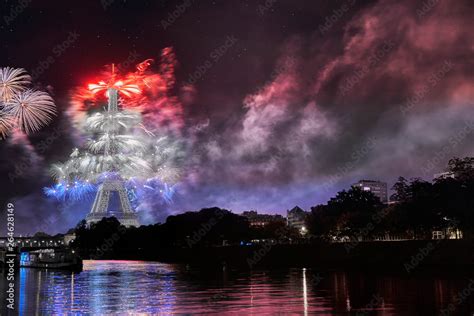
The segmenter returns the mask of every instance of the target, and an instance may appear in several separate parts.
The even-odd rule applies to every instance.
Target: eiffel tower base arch
[[[116,179],[112,180],[106,180],[100,185],[94,201],[94,203],[90,212],[86,218],[87,225],[98,222],[103,218],[114,217],[123,225],[127,227],[133,226],[137,227],[140,226],[136,213],[132,210],[125,186],[122,180]]]

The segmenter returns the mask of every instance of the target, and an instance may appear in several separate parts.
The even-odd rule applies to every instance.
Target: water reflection
[[[458,305],[457,295],[469,285],[469,278],[459,276],[438,278],[427,275],[417,276],[393,276],[356,272],[323,272],[312,269],[295,269],[243,272],[228,270],[210,271],[196,270],[185,266],[133,261],[86,261],[82,273],[33,269],[21,269],[17,277],[18,312],[22,315],[57,315],[81,313],[94,314],[135,313],[158,314],[189,314],[233,312],[239,314],[257,314],[294,313],[306,315],[437,315],[444,308],[456,303],[453,315],[472,315],[474,308],[473,296],[469,296]],[[0,297],[4,301],[5,287],[2,283]]]
[[[306,268],[304,268],[302,269],[303,277],[303,289],[304,311],[304,315],[308,315],[308,306],[307,291],[307,287],[306,272]]]

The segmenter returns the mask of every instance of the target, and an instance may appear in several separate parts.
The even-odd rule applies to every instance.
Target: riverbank
[[[241,246],[174,248],[136,249],[122,249],[115,253],[107,255],[102,259],[120,259],[157,261],[171,263],[186,263],[204,266],[222,265],[253,268],[258,267],[314,267],[318,266],[339,267],[362,267],[388,269],[394,269],[409,272],[418,269],[429,267],[474,267],[474,241],[462,240],[418,240],[416,241],[403,241],[379,242],[296,244],[292,245],[268,244]]]

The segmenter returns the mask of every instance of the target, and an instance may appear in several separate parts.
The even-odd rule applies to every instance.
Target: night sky
[[[306,209],[326,201],[338,191],[361,179],[375,179],[387,181],[390,187],[398,176],[432,179],[433,174],[443,171],[449,158],[473,155],[474,40],[471,33],[474,28],[474,2],[441,0],[317,1],[288,0],[224,1],[122,1],[24,1],[2,1],[0,8],[0,66],[24,67],[34,78],[34,85],[52,93],[59,111],[58,116],[50,126],[31,136],[13,135],[0,142],[2,182],[1,203],[15,202],[17,233],[32,233],[38,231],[63,232],[85,217],[90,208],[89,201],[63,209],[43,195],[42,188],[53,183],[47,171],[52,163],[65,160],[78,143],[78,135],[65,112],[70,107],[69,98],[72,88],[84,85],[108,63],[122,63],[132,56],[137,63],[148,58],[159,60],[162,49],[172,47],[177,58],[176,81],[172,93],[177,97],[183,119],[182,134],[188,144],[182,177],[173,204],[157,205],[141,214],[146,223],[161,221],[170,214],[207,207],[217,206],[238,212],[253,209],[263,212],[284,214],[296,204]],[[56,130],[62,131],[47,147],[44,143]],[[214,58],[217,49],[223,49],[218,59]]]

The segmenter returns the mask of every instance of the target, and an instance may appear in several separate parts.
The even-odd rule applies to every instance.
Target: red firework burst
[[[158,66],[155,72],[150,69],[155,60],[151,59],[147,59],[140,63],[131,71],[127,73],[122,71],[122,67],[111,66],[108,71],[104,72],[96,78],[90,81],[87,85],[76,88],[73,92],[71,98],[71,106],[68,110],[69,115],[73,118],[76,123],[81,123],[89,110],[104,103],[108,87],[118,89],[121,100],[121,108],[134,108],[142,113],[145,121],[145,124],[153,129],[175,129],[183,126],[182,121],[183,110],[179,99],[169,94],[175,83],[175,68],[177,64],[173,50],[170,48],[164,48]]]

